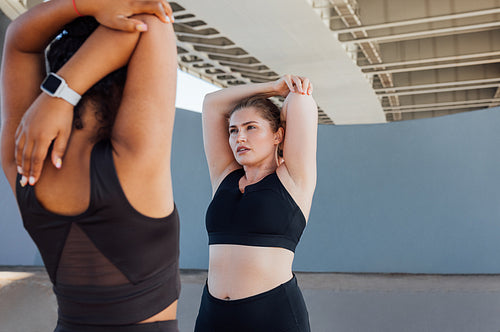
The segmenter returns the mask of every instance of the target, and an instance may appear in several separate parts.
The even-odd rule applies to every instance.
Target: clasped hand
[[[79,12],[83,15],[93,16],[101,24],[109,28],[130,32],[135,31],[147,31],[147,25],[143,22],[132,17],[134,14],[151,14],[157,16],[163,23],[174,22],[174,18],[172,9],[169,3],[164,0],[78,0],[74,0]]]
[[[312,84],[308,78],[295,75],[286,74],[282,77],[273,83],[275,92],[276,94],[286,98],[290,92],[295,93],[306,95],[311,95],[313,90]]]

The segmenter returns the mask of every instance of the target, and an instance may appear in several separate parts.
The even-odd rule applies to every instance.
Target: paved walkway
[[[325,273],[296,273],[307,303],[313,332],[329,332],[333,331],[346,332],[448,332],[500,332],[500,275],[461,276],[349,274]],[[56,310],[55,298],[52,294],[50,282],[42,267],[0,267],[0,332],[51,332],[55,324]],[[181,276],[183,287],[178,312],[179,323],[181,332],[193,331],[202,288],[206,278],[206,271],[197,271],[183,270]]]

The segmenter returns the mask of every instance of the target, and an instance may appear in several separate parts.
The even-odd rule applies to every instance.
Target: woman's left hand
[[[141,21],[130,17],[136,14],[151,14],[157,16],[162,22],[167,23],[174,21],[173,11],[169,3],[165,0],[108,0],[104,1],[100,0],[75,0],[76,8],[83,16],[93,16],[101,24],[109,28],[119,30],[132,32],[135,31],[147,31],[147,25]]]
[[[311,95],[313,88],[311,83],[308,78],[295,75],[286,74],[282,77],[274,82],[274,87],[276,94],[286,98],[290,92],[303,94],[304,95]]]

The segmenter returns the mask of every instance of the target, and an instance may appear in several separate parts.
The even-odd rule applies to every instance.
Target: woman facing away
[[[76,4],[70,0],[53,0],[35,7],[15,20],[8,28],[5,44],[2,71],[2,167],[16,197],[25,227],[38,247],[52,283],[59,307],[56,332],[110,332],[177,331],[176,308],[180,290],[178,263],[179,220],[173,199],[170,169],[171,142],[175,109],[176,75],[177,63],[175,37],[172,26],[172,10],[166,1],[79,0]],[[47,54],[48,71],[46,75],[44,50],[56,35]],[[45,158],[49,146],[54,139],[51,158]],[[148,13],[153,15],[130,16],[137,13]],[[92,15],[108,27],[99,25]]]
[[[213,199],[207,210],[206,223],[209,239],[209,267],[207,284],[204,289],[195,329],[196,332],[218,331],[310,331],[307,309],[292,269],[295,248],[305,227],[311,206],[316,180],[317,107],[311,95],[312,86],[307,78],[287,75],[275,82],[232,87],[206,95],[203,108],[203,121],[204,143],[213,191]],[[281,112],[272,102],[264,98],[279,95],[286,98]]]

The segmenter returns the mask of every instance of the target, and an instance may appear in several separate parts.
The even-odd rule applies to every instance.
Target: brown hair
[[[256,95],[244,99],[237,104],[227,115],[228,121],[234,113],[242,109],[252,107],[256,109],[259,113],[261,117],[268,121],[270,125],[273,132],[277,132],[280,127],[285,128],[285,122],[281,120],[281,110],[270,100],[261,95]],[[281,157],[283,156],[283,152],[282,148],[283,140],[278,147],[278,156]]]

